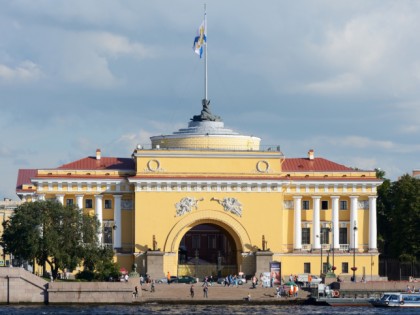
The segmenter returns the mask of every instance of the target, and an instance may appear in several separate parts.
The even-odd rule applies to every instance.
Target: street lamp
[[[336,270],[334,256],[335,251],[334,236],[334,223],[335,222],[331,221],[332,240],[332,269],[331,267],[332,272],[334,275],[335,277],[335,268]]]
[[[357,267],[355,265],[356,246],[355,237],[356,233],[358,229],[356,225],[353,228],[353,267],[351,268],[353,272],[353,281],[356,282],[356,278],[355,273],[357,269]]]
[[[323,261],[323,252],[322,243],[322,239],[320,235],[316,235],[317,238],[320,238],[320,276],[322,279],[323,269],[323,265],[322,267]]]

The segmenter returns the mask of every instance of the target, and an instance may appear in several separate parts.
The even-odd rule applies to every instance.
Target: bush
[[[83,271],[82,271],[77,274],[76,275],[76,279],[80,280],[91,281],[95,278],[95,273],[93,271],[85,270]]]

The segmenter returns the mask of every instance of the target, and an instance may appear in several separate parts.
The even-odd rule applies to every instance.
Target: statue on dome
[[[193,118],[190,119],[193,121],[221,121],[221,117],[219,116],[213,115],[210,110],[210,100],[204,99],[203,98],[202,103],[203,108],[200,115],[194,115]]]

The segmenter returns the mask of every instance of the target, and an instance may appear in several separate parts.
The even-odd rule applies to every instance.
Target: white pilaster
[[[301,215],[301,210],[302,196],[295,196],[293,197],[294,201],[294,249],[297,250],[301,250],[302,248],[302,236]]]
[[[358,222],[358,196],[350,196],[350,204],[351,202],[350,209],[350,232],[349,230],[350,236],[350,249],[354,249],[354,248],[358,249],[358,229],[359,229]],[[356,232],[354,229],[356,226],[357,228]]]
[[[312,197],[313,201],[313,221],[312,219],[313,232],[312,230],[313,244],[312,249],[317,250],[321,249],[321,245],[320,224],[320,201],[321,197],[319,196],[314,196]]]
[[[77,206],[81,212],[82,210],[83,212],[83,197],[85,196],[81,195],[76,195],[76,202]]]
[[[116,248],[121,248],[122,246],[122,232],[121,211],[121,195],[114,195],[114,227],[115,225],[114,234],[114,243],[113,247]]]
[[[377,196],[369,196],[369,251],[377,251],[377,203],[376,205]]]
[[[339,201],[339,197],[337,196],[331,196],[332,202],[332,221],[333,241],[333,248],[335,249],[339,249]]]
[[[64,204],[64,194],[57,194],[56,197],[57,201],[59,201],[63,206]]]
[[[102,244],[103,240],[103,225],[102,221],[103,215],[102,205],[103,197],[102,195],[95,195],[95,214],[100,223],[100,226],[98,234],[98,239],[100,244]]]

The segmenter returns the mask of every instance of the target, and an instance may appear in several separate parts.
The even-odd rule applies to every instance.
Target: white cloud
[[[306,85],[305,90],[312,92],[316,92],[322,94],[341,93],[345,93],[353,91],[360,88],[362,84],[360,78],[355,75],[351,73],[346,73],[344,74],[340,74],[334,78],[329,79],[322,81],[310,83]]]
[[[312,79],[312,82],[304,86],[304,89],[317,93],[336,92],[353,92],[374,94],[381,92],[388,96],[411,94],[418,94],[418,85],[420,81],[420,72],[419,68],[420,56],[412,52],[419,50],[420,40],[413,31],[420,28],[420,21],[418,17],[418,4],[411,2],[395,3],[391,2],[379,7],[372,7],[366,12],[356,14],[343,21],[335,21],[326,26],[323,39],[316,38],[306,45],[314,62],[322,64],[324,72],[319,74],[317,79]]]
[[[101,32],[99,33],[88,33],[86,37],[88,41],[92,43],[96,43],[97,49],[102,51],[107,54],[112,56],[125,55],[131,55],[140,58],[153,58],[157,53],[150,48],[143,44],[130,41],[128,38],[121,36],[105,32]]]
[[[26,60],[21,63],[15,67],[10,67],[4,64],[0,64],[0,79],[7,81],[30,81],[39,79],[42,75],[42,71],[38,65],[32,61]]]

